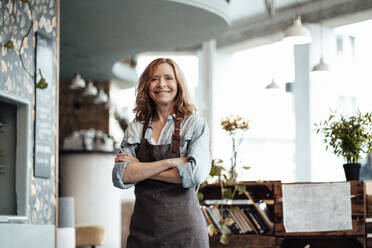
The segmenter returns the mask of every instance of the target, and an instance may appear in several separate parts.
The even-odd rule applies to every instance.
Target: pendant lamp
[[[272,33],[273,35],[273,19],[275,15],[275,13],[274,0],[268,1],[270,0],[266,1],[265,0],[267,14],[270,18],[270,37],[272,53],[274,53],[273,40]],[[279,87],[279,86],[274,80],[274,78],[273,77],[271,83],[266,86],[265,89],[278,89]],[[274,67],[273,60],[269,60],[271,61],[271,66],[272,66],[271,70],[273,70]],[[273,74],[273,71],[272,72]]]
[[[85,81],[81,76],[79,73],[77,73],[74,76],[73,80],[72,78],[72,84],[70,85],[70,89],[75,89],[84,88],[86,86],[86,82]]]
[[[278,89],[279,87],[279,86],[274,80],[273,78],[271,82],[271,83],[266,86],[265,88],[268,89]]]
[[[312,75],[317,74],[318,74],[330,71],[330,66],[324,62],[323,49],[323,28],[321,20],[321,13],[320,13],[322,9],[322,1],[320,0],[319,3],[319,13],[320,31],[320,49],[322,54],[320,59],[319,63],[314,66],[313,67],[311,73]]]
[[[108,97],[106,93],[102,90],[104,89],[99,89],[97,97],[94,101],[94,103],[98,104],[102,103],[106,103],[108,101]]]
[[[284,35],[283,41],[289,42],[295,45],[303,44],[307,44],[312,42],[311,34],[309,30],[305,27],[302,25],[301,18],[300,16],[296,16],[294,20],[294,24],[285,30],[285,37]]]
[[[89,81],[88,84],[83,93],[84,96],[95,96],[97,93],[97,88],[94,86],[92,81]]]
[[[311,73],[313,74],[317,72],[328,72],[330,70],[330,66],[324,62],[324,60],[323,55],[320,59],[319,63],[313,67],[312,71]]]

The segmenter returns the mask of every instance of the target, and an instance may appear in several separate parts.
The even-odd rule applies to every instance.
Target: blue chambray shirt
[[[206,121],[200,116],[193,114],[186,119],[181,121],[180,126],[180,134],[181,138],[180,143],[180,157],[188,157],[188,162],[178,165],[177,167],[179,174],[182,179],[182,186],[185,188],[189,188],[193,187],[197,190],[200,184],[206,180],[209,174],[211,167],[211,161],[209,147],[209,131]],[[144,122],[131,122],[125,132],[119,153],[129,153],[134,156],[136,156],[135,151],[136,147],[140,145]],[[172,137],[174,130],[174,126],[175,114],[169,116],[166,124],[162,130],[157,143],[152,139],[152,134],[153,130],[151,126],[151,120],[146,130],[145,138],[150,144],[159,145],[172,143]],[[126,167],[129,162],[115,162],[115,163],[112,173],[112,178],[114,186],[123,189],[127,189],[135,185],[135,183],[127,183],[122,180]]]

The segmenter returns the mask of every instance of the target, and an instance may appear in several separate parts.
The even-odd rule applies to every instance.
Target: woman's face
[[[170,65],[166,63],[162,63],[155,68],[154,75],[150,80],[149,87],[149,95],[154,102],[158,106],[163,106],[173,104],[173,100],[174,100],[177,94],[178,87],[177,86],[177,82],[174,73],[173,69]]]

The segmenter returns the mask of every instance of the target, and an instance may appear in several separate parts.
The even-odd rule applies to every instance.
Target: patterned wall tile
[[[52,37],[56,45],[57,9],[56,0],[30,0],[28,4],[18,0],[5,0],[0,2],[0,42],[1,46],[0,51],[0,91],[4,92],[8,94],[20,97],[30,102],[34,108],[35,84],[33,77],[35,69],[35,32],[40,30]],[[31,187],[30,188],[30,200],[28,210],[31,224],[54,224],[55,220],[55,195],[56,191],[55,186],[55,174],[56,167],[55,163],[51,163],[51,175],[50,179],[35,178],[33,175],[33,156],[30,152],[29,162]],[[33,120],[29,127],[31,131],[29,137],[30,147],[33,151],[34,141],[34,110],[32,110]],[[12,40],[14,44],[15,49],[11,50],[4,47],[4,45],[8,40]],[[56,129],[52,130],[56,137]]]

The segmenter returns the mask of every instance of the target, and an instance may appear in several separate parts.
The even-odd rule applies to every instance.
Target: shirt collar
[[[168,116],[168,120],[171,119],[175,119],[176,118],[176,114],[172,114]]]
[[[168,116],[168,120],[172,119],[175,120],[176,118],[176,114],[172,114]],[[150,116],[150,121],[149,119],[148,127],[152,128],[151,124],[152,118],[152,116]]]

